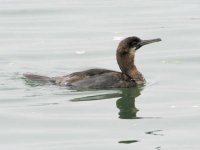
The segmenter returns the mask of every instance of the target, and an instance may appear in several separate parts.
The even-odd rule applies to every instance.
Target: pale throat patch
[[[131,55],[135,55],[136,49],[136,47],[134,47],[130,49],[130,53]]]

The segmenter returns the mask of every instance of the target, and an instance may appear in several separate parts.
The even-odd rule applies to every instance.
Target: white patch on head
[[[135,55],[136,47],[134,47],[130,49],[130,53],[131,55]]]

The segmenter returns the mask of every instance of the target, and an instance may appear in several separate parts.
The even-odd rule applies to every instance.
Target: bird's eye
[[[132,46],[136,45],[138,43],[136,42],[132,42]]]

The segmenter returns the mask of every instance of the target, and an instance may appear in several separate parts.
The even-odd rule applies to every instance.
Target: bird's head
[[[119,43],[118,47],[117,52],[121,54],[132,53],[133,50],[135,52],[137,50],[141,47],[145,45],[150,44],[152,43],[161,41],[161,39],[159,38],[148,40],[142,40],[139,38],[135,36],[131,36],[133,37],[128,37],[124,39]]]
[[[135,53],[138,49],[145,45],[152,43],[161,41],[161,39],[159,38],[148,40],[142,40],[139,38],[135,36],[131,36],[133,37],[128,37],[122,40],[119,44],[117,50],[117,61],[120,68],[122,72],[123,73],[127,75],[131,78],[137,80],[136,78],[139,78],[137,77],[138,75],[140,79],[143,80],[143,78],[142,76],[137,69],[134,63]]]

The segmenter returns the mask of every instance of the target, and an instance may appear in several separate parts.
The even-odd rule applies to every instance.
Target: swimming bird
[[[141,47],[148,44],[161,41],[161,39],[160,38],[148,40],[142,40],[135,36],[131,36],[133,37],[128,37],[122,40],[119,44],[117,48],[116,55],[117,62],[121,71],[121,72],[105,69],[91,69],[83,71],[72,73],[64,76],[56,77],[50,77],[31,74],[24,74],[25,77],[30,80],[44,82],[67,87],[71,89],[97,89],[118,88],[128,88],[133,87],[139,85],[143,85],[145,84],[145,80],[143,76],[138,70],[136,66],[134,61],[135,57],[135,52]]]

